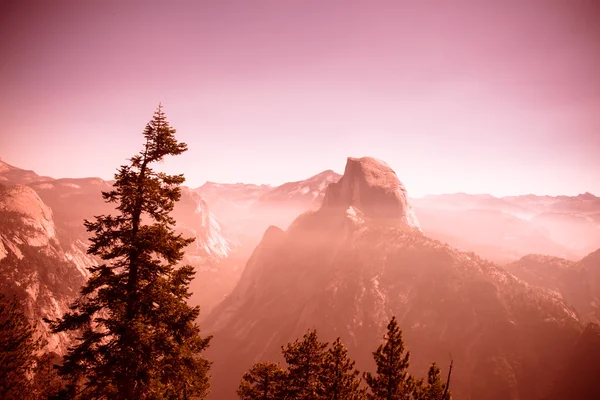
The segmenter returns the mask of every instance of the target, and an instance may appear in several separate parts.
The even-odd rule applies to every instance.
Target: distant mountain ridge
[[[454,193],[411,198],[412,207],[425,233],[464,251],[473,251],[489,259],[502,264],[515,261],[530,253],[548,254],[558,257],[577,260],[600,246],[600,198],[590,193],[584,193],[577,196],[544,196],[532,195],[497,197],[487,194]],[[210,182],[195,190],[202,195],[223,225],[223,229],[232,233],[249,251],[257,244],[268,226],[273,225],[285,229],[299,213],[318,208],[325,194],[325,187],[340,180],[340,175],[328,170],[302,181],[287,183],[274,188],[267,185],[233,184],[218,184]],[[458,225],[462,226],[460,230],[453,229]]]
[[[331,170],[327,170],[301,181],[289,182],[276,187],[265,185],[243,184],[225,184],[209,182],[194,190],[206,199],[207,203],[219,221],[223,223],[223,229],[235,237],[248,254],[255,248],[267,228],[272,225],[285,229],[297,216],[305,211],[318,208],[323,200],[328,185],[338,181],[342,176]]]
[[[483,256],[502,263],[514,261],[529,253],[547,254],[573,260],[580,258],[600,247],[600,198],[588,193],[575,196],[511,196],[499,198],[489,195],[458,194],[434,195],[411,199],[425,232],[433,237],[447,242],[464,250],[474,251]],[[462,225],[460,230],[453,229],[458,224]]]
[[[21,169],[13,166],[5,162],[0,160],[0,184],[8,185],[17,184],[26,184],[35,182],[52,180],[53,178],[38,175],[34,171]]]

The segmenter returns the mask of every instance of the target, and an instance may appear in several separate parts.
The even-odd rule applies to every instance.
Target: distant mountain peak
[[[0,159],[0,183],[3,183],[11,185],[14,184],[26,184],[43,181],[53,180],[53,178],[42,176],[40,176],[31,170],[26,170],[16,167],[5,162]]]
[[[349,157],[347,162],[344,174],[338,182],[330,184],[325,194],[322,209],[342,209],[345,213],[350,207],[360,210],[364,216],[372,219],[401,221],[409,226],[419,228],[419,224],[409,202],[406,190],[394,171],[384,162],[371,157],[355,158]]]
[[[589,192],[584,192],[586,193],[580,194],[577,196],[576,197],[581,200],[595,200],[599,198],[593,194]]]

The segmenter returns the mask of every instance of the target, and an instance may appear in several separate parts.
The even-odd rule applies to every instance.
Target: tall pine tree
[[[398,326],[396,319],[393,316],[387,327],[387,332],[384,338],[384,342],[373,354],[377,369],[377,374],[366,373],[365,378],[370,390],[368,397],[369,399],[402,400],[409,400],[414,392],[416,385],[414,378],[409,375],[407,369],[409,365],[410,351],[405,353],[405,349],[401,331]]]
[[[174,233],[174,219],[169,215],[181,195],[179,186],[185,181],[183,175],[169,175],[155,171],[150,167],[169,155],[178,155],[187,150],[187,146],[177,141],[160,105],[143,132],[145,143],[141,152],[130,159],[130,164],[119,167],[112,191],[102,193],[105,201],[116,204],[117,215],[99,215],[92,221],[85,221],[85,226],[92,236],[88,253],[100,257],[105,262],[89,269],[91,276],[81,291],[81,296],[62,319],[50,322],[53,333],[77,331],[77,339],[65,357],[59,373],[70,382],[63,396],[71,398],[152,399],[204,398],[209,385],[207,373],[210,365],[200,354],[207,348],[210,338],[202,338],[195,322],[200,308],[188,306],[189,285],[194,275],[194,269],[188,265],[177,267],[184,255],[184,248],[193,241]]]
[[[244,374],[237,392],[240,399],[245,400],[276,400],[284,398],[283,391],[285,387],[286,373],[279,365],[268,362],[258,362],[248,372]]]
[[[288,365],[288,375],[286,381],[286,388],[285,393],[286,399],[310,400],[321,399],[324,392],[323,375],[322,377],[324,362],[325,350],[327,347],[327,343],[320,343],[316,330],[310,330],[304,336],[302,341],[297,340],[293,343],[289,343],[282,351],[285,359]]]
[[[347,350],[338,337],[325,354],[322,378],[324,386],[324,394],[323,399],[334,400],[362,400],[366,398],[366,390],[360,387],[361,382],[360,377],[360,372],[354,368],[355,362],[349,358]]]

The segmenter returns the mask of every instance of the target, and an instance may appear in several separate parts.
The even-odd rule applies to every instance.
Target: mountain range
[[[573,349],[584,328],[585,320],[559,295],[520,279],[501,267],[475,255],[457,250],[424,234],[407,197],[405,189],[394,172],[384,163],[370,158],[350,159],[341,181],[328,186],[320,209],[301,214],[285,231],[275,227],[269,228],[251,257],[235,290],[205,319],[204,328],[215,336],[209,355],[214,360],[213,379],[214,398],[223,399],[235,398],[234,390],[242,372],[258,361],[279,360],[279,346],[299,337],[309,328],[316,328],[325,340],[331,341],[340,336],[361,370],[373,370],[371,352],[375,349],[391,316],[396,316],[413,355],[413,372],[423,375],[432,360],[449,363],[451,354],[456,367],[453,377],[453,393],[459,399],[541,399],[551,394],[553,387],[548,377],[561,375],[563,362]]]
[[[586,374],[573,372],[600,368],[596,358],[586,357],[596,344],[600,314],[600,198],[588,193],[577,196],[519,196],[498,198],[490,195],[452,194],[411,198],[395,172],[381,160],[349,157],[343,176],[329,170],[301,181],[276,186],[209,182],[196,189],[183,188],[181,199],[173,213],[178,231],[197,240],[187,248],[185,262],[193,265],[197,272],[191,301],[203,307],[201,326],[206,333],[215,334],[207,356],[213,360],[211,399],[232,399],[242,374],[257,360],[281,361],[280,347],[315,327],[328,342],[340,336],[361,370],[373,370],[371,353],[378,345],[390,316],[396,316],[413,357],[411,371],[422,376],[432,360],[444,365],[454,359],[452,390],[456,399],[554,399],[557,393],[572,393],[572,383]],[[70,340],[67,336],[50,336],[41,318],[62,316],[87,277],[86,267],[99,262],[86,253],[87,237],[82,220],[115,211],[103,201],[99,192],[109,190],[113,183],[99,178],[53,179],[0,162],[0,290],[16,294],[26,304],[26,313],[48,344],[46,348],[62,355]]]

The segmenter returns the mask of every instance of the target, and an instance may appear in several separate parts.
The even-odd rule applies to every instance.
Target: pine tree
[[[240,399],[245,400],[275,400],[283,398],[283,389],[285,384],[286,372],[277,364],[266,362],[258,362],[248,372],[244,374],[237,392]]]
[[[169,175],[154,171],[151,166],[169,155],[178,155],[187,150],[187,146],[175,140],[175,129],[171,128],[160,105],[143,132],[145,140],[144,149],[117,170],[113,191],[103,192],[104,201],[116,204],[117,215],[98,215],[94,221],[85,221],[85,226],[92,236],[88,253],[100,257],[104,263],[90,268],[91,277],[82,289],[80,297],[62,319],[50,322],[53,333],[77,331],[77,340],[69,350],[58,373],[70,382],[62,396],[69,398],[156,399],[204,398],[209,385],[207,373],[211,364],[199,354],[208,347],[210,337],[202,339],[195,321],[199,314],[199,308],[188,306],[189,285],[194,275],[194,269],[188,265],[177,267],[184,255],[183,249],[194,240],[174,234],[174,219],[169,215],[181,195],[179,186],[185,181],[183,175]]]
[[[22,399],[29,398],[32,393],[32,387],[29,375],[33,372],[37,359],[36,354],[40,348],[40,342],[34,338],[34,330],[23,312],[20,302],[16,298],[8,299],[0,293],[0,399]]]
[[[325,350],[328,344],[319,342],[316,330],[309,330],[304,336],[302,341],[297,340],[293,343],[289,343],[286,347],[282,348],[283,355],[288,365],[288,373],[285,392],[286,399],[296,399],[309,400],[320,399],[324,392],[324,386],[322,378]]]
[[[367,395],[369,399],[402,400],[406,400],[410,399],[415,388],[416,384],[414,379],[408,374],[407,369],[409,365],[410,351],[405,353],[405,349],[401,331],[398,326],[396,319],[393,316],[387,327],[387,332],[384,338],[384,342],[373,354],[377,369],[376,375],[369,373],[365,373],[365,378],[371,392]]]
[[[446,385],[441,381],[440,370],[436,363],[432,363],[429,369],[428,374],[427,383],[421,383],[415,391],[415,400],[451,400],[450,393],[446,389]]]
[[[360,387],[360,372],[354,369],[355,362],[349,359],[347,350],[338,337],[325,354],[323,371],[324,393],[323,399],[338,400],[361,400],[366,398],[366,390]]]

